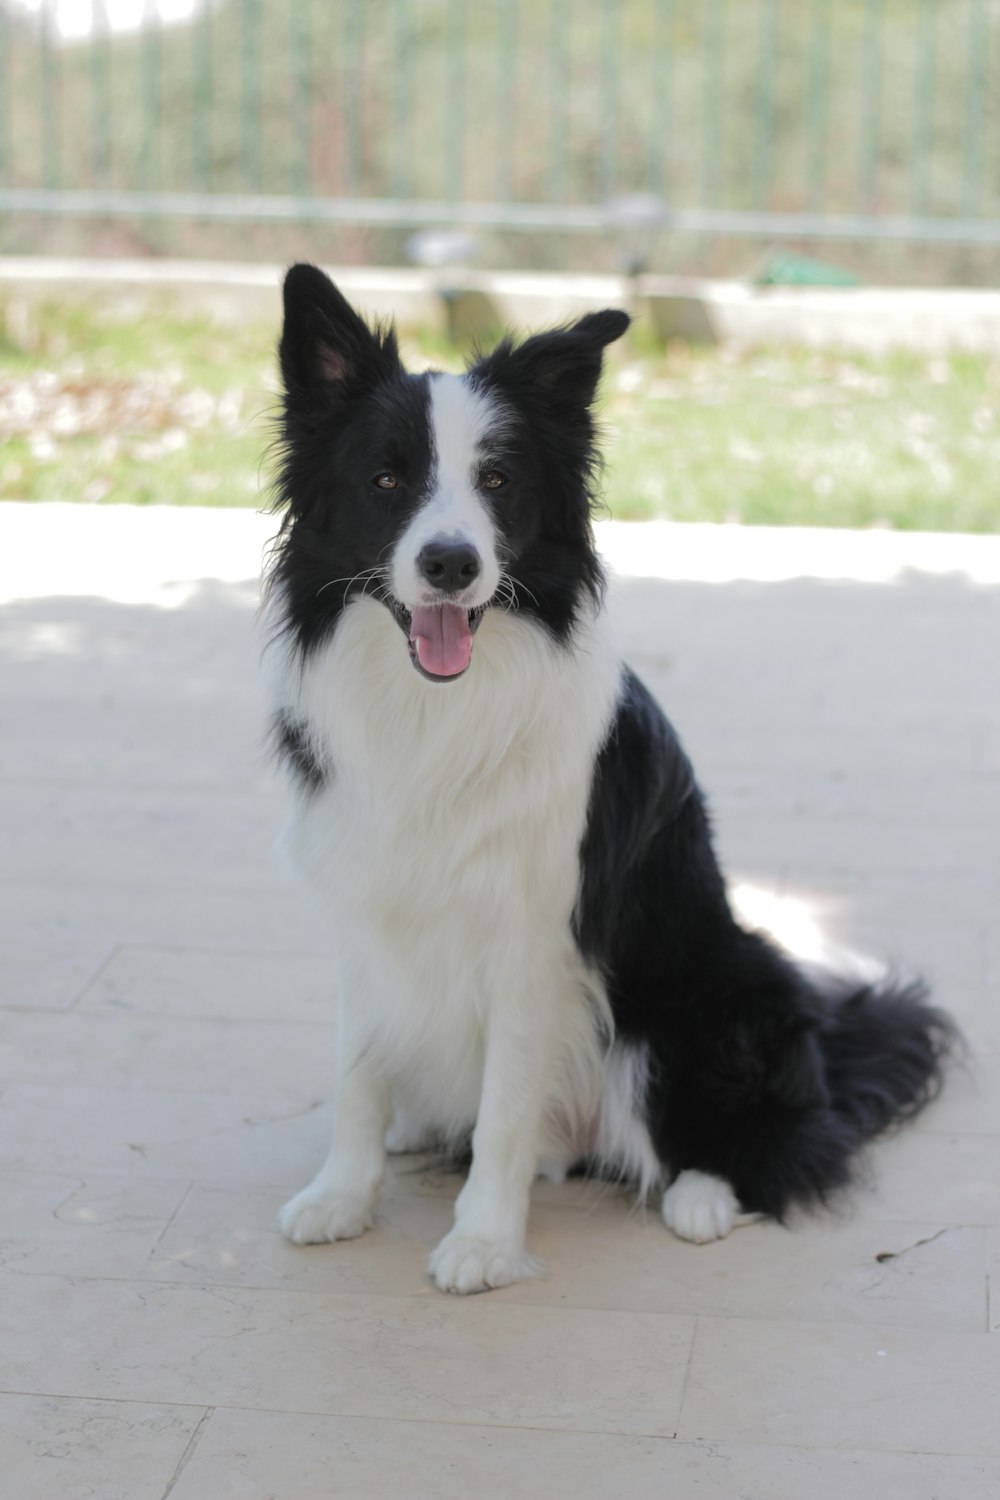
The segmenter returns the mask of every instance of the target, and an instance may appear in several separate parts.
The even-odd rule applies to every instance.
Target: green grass
[[[611,514],[620,517],[984,532],[1000,531],[1000,362],[980,355],[863,357],[836,351],[651,349],[638,342],[613,350],[601,407],[607,454],[606,497]],[[0,499],[255,506],[265,503],[275,400],[274,327],[266,323],[226,327],[164,307],[142,315],[116,316],[105,306],[71,302],[16,303],[6,309],[6,333],[0,331]],[[415,340],[405,350],[409,363],[460,368],[460,355],[437,342]]]
[[[266,326],[221,327],[204,317],[185,316],[172,310],[118,317],[106,307],[73,301],[33,304],[17,301],[8,306],[5,332],[0,331],[0,499],[255,506],[261,502],[266,475],[261,456],[271,437],[270,417],[275,401],[273,328]]]
[[[945,358],[903,353],[875,360],[833,351],[689,352],[681,349],[628,364],[613,377],[606,404],[606,420],[614,434],[608,489],[612,512],[621,517],[668,516],[672,519],[982,532],[1000,530],[1000,493],[995,479],[1000,456],[1000,365],[986,357],[960,354]]]

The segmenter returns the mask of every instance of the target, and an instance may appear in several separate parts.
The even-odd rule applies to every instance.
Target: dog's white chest
[[[342,982],[363,988],[375,1030],[397,1036],[401,1047],[447,1028],[453,1039],[540,963],[578,964],[569,925],[578,890],[579,860],[594,762],[611,713],[618,683],[618,664],[593,634],[585,651],[560,649],[535,626],[493,612],[483,621],[467,678],[446,685],[428,684],[414,672],[396,624],[379,605],[367,601],[352,607],[332,641],[303,671],[297,708],[317,736],[331,770],[327,787],[298,803],[289,831],[289,851],[318,894],[340,963]]]

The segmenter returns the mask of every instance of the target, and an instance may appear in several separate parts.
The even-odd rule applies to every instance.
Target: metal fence
[[[167,24],[160,0],[133,0],[143,22],[130,30],[126,0],[0,0],[0,215],[160,216],[372,225],[477,225],[509,230],[599,231],[637,222],[704,234],[1000,243],[1000,5],[994,0],[290,0],[190,0],[187,20]]]

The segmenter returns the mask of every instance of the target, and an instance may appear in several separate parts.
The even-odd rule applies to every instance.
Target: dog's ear
[[[604,347],[622,337],[632,321],[627,313],[614,308],[585,315],[572,325],[532,336],[517,347],[508,339],[473,367],[473,375],[478,380],[528,388],[556,407],[589,407],[593,401],[601,372]]]
[[[400,363],[394,331],[390,328],[370,328],[346,300],[330,279],[317,266],[298,264],[289,269],[284,282],[284,323],[279,349],[281,371],[288,395],[326,398],[337,395],[346,396],[365,390],[400,371]]]

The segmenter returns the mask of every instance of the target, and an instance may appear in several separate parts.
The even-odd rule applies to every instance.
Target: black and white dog
[[[279,660],[276,732],[293,790],[289,851],[319,896],[335,956],[339,1013],[332,1149],[316,1179],[283,1208],[282,1229],[297,1244],[357,1237],[371,1224],[388,1151],[471,1144],[471,1164],[450,1231],[429,1259],[439,1288],[464,1294],[507,1284],[532,1271],[525,1240],[531,1181],[582,1167],[663,1192],[662,1217],[678,1236],[702,1242],[726,1235],[742,1213],[783,1217],[794,1203],[821,1200],[848,1179],[852,1155],[872,1134],[921,1106],[937,1087],[950,1027],[914,987],[818,981],[733,918],[713,850],[703,799],[671,725],[613,649],[602,609],[603,574],[590,529],[597,459],[591,410],[605,346],[626,332],[627,314],[607,310],[479,358],[464,376],[405,373],[391,329],[368,328],[320,270],[300,264],[287,273],[280,358],[285,390],[278,500],[286,509],[267,591]]]

